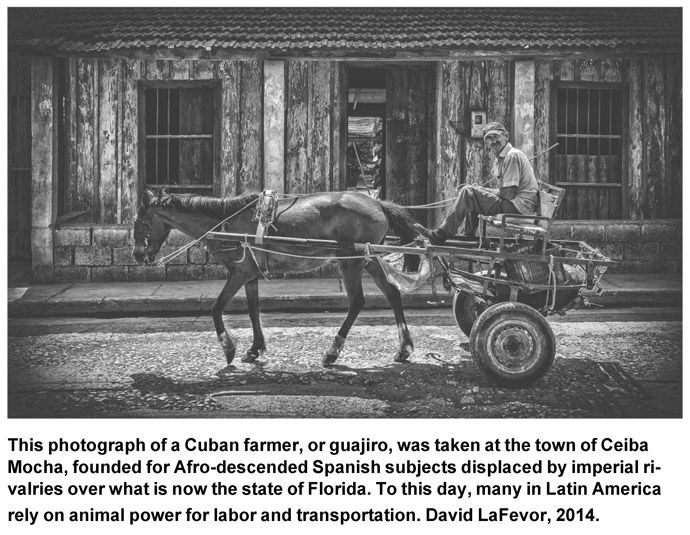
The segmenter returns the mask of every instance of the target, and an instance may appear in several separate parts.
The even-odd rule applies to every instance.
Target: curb
[[[151,297],[73,298],[29,300],[20,299],[8,303],[8,317],[102,316],[173,315],[205,315],[210,313],[215,297],[200,296],[196,297]],[[682,293],[674,290],[638,290],[609,290],[599,296],[584,292],[590,302],[607,307],[641,306],[682,307]],[[347,310],[348,301],[345,294],[319,295],[267,295],[261,298],[261,311],[290,312],[311,311],[338,312]],[[440,290],[435,296],[429,293],[403,295],[403,307],[407,309],[451,309],[453,295]],[[366,294],[365,309],[386,309],[390,308],[383,294]],[[227,311],[235,313],[247,311],[247,301],[245,295],[237,295],[231,301]]]

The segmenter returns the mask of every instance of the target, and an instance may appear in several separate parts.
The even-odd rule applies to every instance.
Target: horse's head
[[[134,223],[134,244],[132,254],[134,259],[140,264],[146,264],[153,263],[162,245],[165,241],[171,229],[157,213],[156,207],[162,206],[161,199],[165,192],[159,192],[158,195],[149,190],[144,190]]]

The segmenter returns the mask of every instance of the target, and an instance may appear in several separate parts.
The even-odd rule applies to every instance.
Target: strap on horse
[[[278,201],[278,194],[273,190],[264,190],[260,195],[252,221],[257,221],[257,227],[255,241],[257,245],[264,245],[264,237],[268,235],[268,231],[271,227],[275,230],[277,230],[273,223],[277,215]],[[267,253],[262,252],[264,265],[263,268],[255,257],[257,266],[265,278],[270,278]]]

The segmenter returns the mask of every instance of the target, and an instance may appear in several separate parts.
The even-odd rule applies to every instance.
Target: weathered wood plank
[[[682,120],[682,70],[683,62],[680,56],[668,58],[666,68],[667,106],[666,113],[667,125],[666,129],[667,135],[666,175],[667,193],[667,200],[665,204],[666,218],[682,218],[682,139],[683,135]]]
[[[122,60],[122,93],[121,142],[119,146],[121,177],[121,212],[120,217],[121,223],[132,223],[136,212],[136,205],[139,191],[138,158],[138,82],[141,78],[141,60]]]
[[[643,185],[644,148],[643,137],[643,112],[645,105],[644,101],[642,60],[633,59],[629,61],[626,77],[629,86],[630,94],[629,103],[630,101],[628,128],[628,139],[626,144],[629,148],[628,173],[624,178],[627,182],[626,187],[628,202],[628,214],[622,216],[634,219],[642,219],[645,208],[645,189]]]
[[[234,196],[237,192],[236,187],[239,174],[239,144],[240,90],[239,83],[240,77],[238,61],[220,61],[217,68],[218,74],[221,81],[221,97],[222,115],[220,148],[221,146],[220,163],[220,180],[217,181],[215,193],[221,197]]]
[[[567,204],[567,219],[579,219],[583,209],[585,208],[584,204],[580,208],[581,194],[581,188],[577,187],[568,187],[568,195],[566,196]],[[566,162],[566,167],[565,171],[566,181],[571,182],[579,182],[579,175],[578,156],[566,156],[563,158]]]
[[[430,79],[429,102],[429,123],[428,127],[429,151],[429,160],[427,190],[427,201],[433,201],[437,199],[438,163],[438,157],[441,123],[441,115],[440,102],[442,98],[440,94],[441,80],[441,70],[439,64],[437,63],[432,66],[432,70]],[[433,228],[435,220],[434,210],[426,210],[425,226]]]
[[[100,217],[100,223],[116,223],[118,210],[118,172],[117,149],[119,86],[119,66],[120,60],[112,59],[104,59],[99,61],[99,98],[98,102],[99,116],[99,136],[98,140],[100,159],[99,195]]]
[[[441,63],[441,72],[440,76],[441,86],[439,92],[441,96],[440,108],[441,112],[438,182],[436,201],[454,198],[457,194],[457,187],[464,181],[462,152],[463,154],[463,136],[470,133],[465,132],[464,117],[464,112],[466,104],[461,65],[459,61],[445,61]],[[450,208],[438,208],[435,213],[436,223],[440,223]]]
[[[579,80],[589,82],[598,82],[602,81],[601,65],[601,61],[597,59],[583,59],[579,61]]]
[[[209,60],[196,60],[191,62],[191,77],[195,80],[202,80],[213,79],[217,77],[216,72],[216,67],[217,63]]]
[[[29,58],[14,52],[9,54],[8,75],[8,131],[10,135],[8,139],[8,180],[7,197],[8,245],[9,260],[31,260],[31,210],[26,209],[32,204],[31,147],[32,143],[31,130],[32,123],[31,92],[31,64]]]
[[[312,97],[310,103],[311,130],[309,151],[312,171],[310,192],[320,192],[332,189],[331,162],[330,158],[331,154],[331,109],[332,75],[333,63],[329,61],[313,61],[312,66]]]
[[[239,146],[240,169],[236,189],[238,194],[250,191],[262,190],[262,171],[263,115],[262,106],[263,92],[262,74],[263,70],[261,61],[241,61],[240,66],[240,110],[239,131],[240,135]]]
[[[664,218],[666,165],[665,155],[666,117],[666,107],[664,90],[665,74],[665,66],[659,58],[643,59],[645,111],[643,118],[646,124],[645,149],[645,156],[644,185],[646,193],[646,198],[644,214],[645,218]]]
[[[610,192],[608,188],[599,188],[603,191],[599,191],[599,205],[600,215],[599,219],[610,219],[611,200],[612,201]],[[609,183],[611,179],[611,164],[614,157],[608,156],[600,156],[598,164],[599,181],[602,182]]]
[[[64,159],[64,181],[63,185],[64,213],[73,212],[83,210],[77,204],[77,164],[78,160],[77,147],[78,134],[77,129],[77,93],[78,83],[76,58],[70,58],[66,60],[64,87],[67,95],[64,101],[64,139],[63,143]]]
[[[407,135],[407,163],[409,170],[409,178],[408,193],[409,205],[417,205],[426,204],[427,200],[428,161],[429,157],[428,151],[429,89],[429,74],[428,69],[418,68],[411,68],[408,75],[409,81]],[[418,211],[413,214],[418,221],[426,223],[426,212]]]
[[[406,125],[407,121],[407,99],[409,79],[408,72],[402,69],[389,69],[387,77],[386,132],[386,184],[385,199],[404,205],[409,205],[407,186],[409,182],[409,170],[407,163]]]
[[[331,136],[332,141],[331,154],[333,182],[332,189],[336,191],[341,191],[346,189],[347,136],[348,134],[347,115],[347,74],[345,65],[341,62],[333,64],[333,80],[331,97],[333,109],[332,113]]]
[[[609,219],[620,219],[624,217],[623,212],[623,202],[624,187],[609,190]],[[621,157],[609,157],[609,163],[607,164],[610,170],[609,175],[609,181],[613,183],[622,183],[622,178]]]
[[[553,60],[537,61],[535,67],[534,138],[534,149],[536,154],[542,153],[552,144],[551,121],[551,82],[553,78]],[[532,161],[533,168],[538,179],[551,183],[555,181],[550,172],[551,165],[555,160],[556,149],[552,149],[549,153],[543,154]]]
[[[285,191],[284,169],[285,137],[285,65],[284,61],[268,60],[264,62],[264,145],[263,149],[264,169],[264,187],[281,193]]]
[[[170,80],[187,80],[191,79],[192,67],[192,62],[188,60],[179,60],[175,61],[171,61],[170,64],[169,74]]]
[[[149,60],[144,61],[144,74],[146,80],[166,80],[170,79],[170,61],[166,60]]]
[[[294,60],[288,62],[287,71],[287,97],[286,126],[286,193],[307,193],[306,179],[309,172],[309,164],[307,144],[309,96],[309,62]]]
[[[623,79],[623,60],[619,59],[601,59],[601,75],[602,73],[601,81],[611,83],[621,82]]]
[[[96,221],[98,216],[98,209],[94,192],[97,177],[96,172],[97,153],[96,136],[96,112],[95,114],[97,91],[95,81],[97,60],[79,58],[77,62],[77,111],[76,116],[78,137],[77,142],[77,150],[76,199],[74,209],[87,211],[86,218],[92,221]]]
[[[521,150],[530,157],[535,153],[534,143],[535,85],[535,62],[532,60],[515,61],[514,90],[514,119],[513,128],[515,133],[513,145],[517,148]]]
[[[485,61],[486,67],[485,81],[484,86],[488,94],[486,108],[488,121],[494,121],[499,122],[509,129],[511,128],[512,121],[510,117],[510,111],[513,106],[509,102],[511,79],[510,68],[511,62],[501,60]],[[491,152],[483,148],[483,140],[478,140],[483,149],[483,157],[481,174],[482,178],[482,182],[487,180],[492,174],[493,165],[495,158]]]
[[[31,220],[32,265],[35,277],[41,281],[52,278],[53,255],[52,238],[53,233],[50,227],[55,217],[55,179],[57,175],[56,132],[55,133],[57,115],[54,80],[55,59],[48,57],[34,57],[31,61],[31,108],[32,140],[31,151],[32,155]]]
[[[587,192],[587,198],[588,210],[587,219],[605,219],[602,215],[603,204],[602,197],[607,196],[606,188],[586,188]],[[600,159],[605,159],[595,155],[580,156],[585,161],[581,167],[586,169],[586,181],[589,183],[596,183],[600,181],[599,172],[600,174]]]
[[[485,109],[485,104],[483,97],[485,93],[483,83],[486,66],[484,61],[464,62],[463,68],[464,86],[468,108],[463,109],[464,113],[460,120],[464,122],[467,135],[464,145],[464,155],[466,170],[463,183],[471,183],[486,184],[495,188],[495,182],[487,182],[492,178],[490,173],[485,172],[485,154],[483,140],[470,137],[469,110],[476,109]]]
[[[574,81],[578,80],[576,71],[577,67],[577,60],[572,60],[566,59],[564,60],[556,61],[555,64],[556,66],[560,67],[560,80],[565,81]]]

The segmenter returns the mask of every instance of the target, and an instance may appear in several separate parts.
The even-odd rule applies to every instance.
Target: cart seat
[[[538,192],[538,211],[536,215],[511,214],[501,214],[494,216],[488,216],[480,215],[482,237],[486,236],[487,224],[500,230],[500,246],[503,247],[503,241],[507,234],[514,236],[535,236],[544,237],[543,243],[546,244],[552,221],[556,217],[558,209],[565,195],[565,189],[540,181]]]

